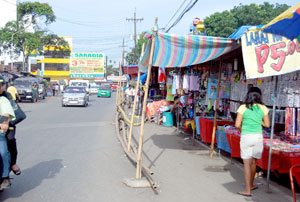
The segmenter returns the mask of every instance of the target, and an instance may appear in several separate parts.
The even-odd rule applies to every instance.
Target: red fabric
[[[226,133],[227,137],[231,150],[231,157],[234,158],[241,158],[240,153],[240,136],[228,133]]]
[[[209,119],[203,118],[199,118],[200,132],[201,138],[203,142],[207,143],[211,143],[212,137],[213,127],[213,123],[214,121]],[[218,121],[217,119],[217,126],[220,125],[233,125],[234,123],[235,122],[225,121]],[[215,136],[215,143],[217,143],[216,138]]]
[[[275,150],[272,150],[271,168],[269,169],[273,172],[275,171],[282,174],[287,173],[289,173],[290,168],[295,165],[299,165],[300,163],[300,152],[287,152]],[[240,136],[228,133],[225,135],[227,135],[228,141],[231,148],[231,157],[237,158],[241,158],[240,155]],[[264,144],[264,149],[262,154],[262,158],[257,160],[257,166],[264,170],[267,170],[268,166],[269,151],[269,147],[265,145]],[[298,184],[300,185],[300,174],[295,174],[295,178]]]
[[[158,82],[162,83],[166,82],[166,78],[165,71],[162,67],[159,67],[159,78]]]

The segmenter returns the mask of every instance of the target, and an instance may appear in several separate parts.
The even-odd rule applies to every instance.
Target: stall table
[[[213,129],[213,125],[214,121],[210,119],[204,118],[199,118],[200,131],[200,135],[203,142],[206,143],[211,143]],[[234,125],[234,122],[230,121],[217,120],[217,126],[220,125]],[[215,143],[217,143],[216,138],[215,139]]]
[[[272,158],[270,170],[273,172],[280,174],[288,174],[291,167],[295,165],[299,165],[300,163],[300,149],[296,149],[294,150],[288,151],[277,149],[273,149],[272,152]],[[236,158],[241,158],[240,153],[240,136],[233,133],[226,133],[231,150],[231,157]],[[264,138],[264,149],[262,154],[262,158],[257,160],[257,166],[261,168],[263,170],[267,170],[268,168],[269,149],[269,145],[268,143],[270,142],[268,138]],[[297,174],[294,176],[299,186],[300,184],[300,174],[295,173]],[[283,142],[279,140],[274,139],[273,145],[277,143],[277,144]]]

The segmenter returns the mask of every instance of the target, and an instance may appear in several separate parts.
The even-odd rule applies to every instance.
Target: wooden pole
[[[134,119],[137,103],[137,94],[139,90],[140,80],[140,71],[138,71],[137,85],[136,86],[135,93],[134,102],[132,110],[131,120],[130,124],[130,128],[129,132],[128,139],[127,151],[130,152],[131,143],[132,139],[133,127]],[[143,43],[141,54],[142,56],[144,53],[145,43]]]
[[[216,125],[217,117],[217,111],[219,103],[219,95],[221,79],[222,63],[222,58],[220,59],[219,70],[218,80],[217,95],[216,104],[215,108],[214,121],[212,135],[211,145],[210,158],[214,157],[213,156],[214,146],[215,137],[216,127],[217,123]]]
[[[121,80],[122,76],[121,73],[122,75],[121,67],[122,69],[121,64],[120,62],[119,67],[119,79],[118,84],[117,99],[117,105],[120,105],[121,103],[121,95],[120,97],[121,91]]]
[[[153,59],[153,56],[155,47],[155,41],[156,35],[158,30],[157,30],[156,26],[154,26],[153,30],[152,41],[150,51],[150,57],[148,67],[148,72],[146,81],[145,86],[145,91],[143,103],[142,114],[141,121],[141,125],[139,141],[139,146],[137,160],[136,179],[141,179],[141,165],[143,144],[144,126],[145,115],[146,111],[146,107],[148,95],[149,87],[149,83],[151,75],[151,71]],[[155,25],[157,24],[157,17],[155,20]]]

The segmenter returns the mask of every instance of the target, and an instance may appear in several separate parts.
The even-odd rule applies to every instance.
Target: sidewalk
[[[178,202],[180,201],[195,202],[201,201],[206,202],[223,201],[222,202],[258,201],[265,202],[283,202],[292,201],[292,195],[291,190],[272,181],[270,187],[272,193],[266,193],[266,178],[262,177],[256,178],[255,182],[260,188],[252,192],[253,197],[245,197],[235,194],[244,188],[243,165],[235,160],[231,161],[229,157],[215,155],[211,160],[209,156],[209,148],[203,144],[192,140],[190,135],[182,134],[178,134],[176,129],[172,127],[164,127],[148,122],[145,124],[143,163],[147,166],[154,172],[153,179],[157,182],[160,187],[158,194],[154,196],[153,201],[167,201]],[[139,127],[134,129],[134,141],[138,140],[139,131]]]

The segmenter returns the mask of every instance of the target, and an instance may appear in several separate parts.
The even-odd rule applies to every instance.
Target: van
[[[32,92],[32,87],[35,82],[38,84],[39,84],[39,80],[35,78],[29,77],[26,77],[22,78],[18,78],[14,80],[14,87],[16,88],[19,95],[22,101],[25,100],[31,100],[29,101],[34,102],[34,98]]]
[[[80,87],[78,86],[85,87],[87,92],[90,92],[90,85],[88,80],[71,80],[70,79],[69,86]]]

